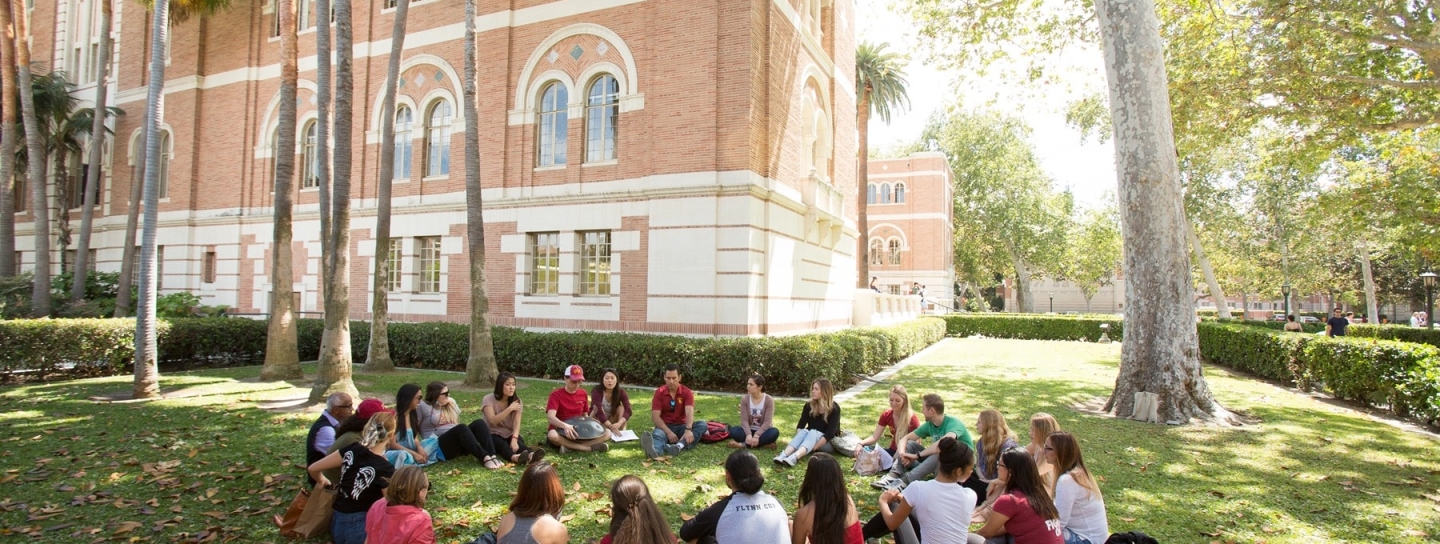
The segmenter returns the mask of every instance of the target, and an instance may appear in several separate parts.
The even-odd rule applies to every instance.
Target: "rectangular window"
[[[215,283],[216,279],[217,253],[213,250],[209,250],[204,253],[202,264],[202,282],[207,283]]]
[[[558,295],[559,273],[559,260],[558,233],[550,233],[535,233],[530,235],[531,277],[529,295]]]
[[[132,284],[139,286],[138,285],[138,278],[141,264],[141,253],[142,249],[141,246],[135,246],[132,253],[131,265],[132,267]]]
[[[23,252],[19,251],[15,251],[14,254],[15,271],[19,274],[22,270],[23,260]]]
[[[313,14],[314,8],[313,4],[315,0],[295,0],[297,7],[297,31],[302,31],[315,26]]]
[[[63,262],[61,264],[61,274],[72,272],[75,268],[77,254],[77,250],[71,249],[65,251]]]
[[[611,231],[580,232],[580,295],[611,295]]]
[[[419,254],[419,293],[439,293],[441,281],[441,246],[439,237],[423,237],[417,239]]]
[[[12,199],[14,211],[18,213],[26,211],[26,206],[29,199],[28,190],[26,185],[24,176],[16,176],[13,183],[13,190]]]
[[[156,285],[157,292],[165,287],[163,285],[165,276],[164,271],[164,246],[160,246],[156,245],[156,252],[155,262],[156,266]]]
[[[402,289],[402,271],[403,239],[391,238],[388,256],[388,265],[389,271],[387,288],[389,292],[400,292]]]
[[[901,295],[901,286],[897,284],[894,285],[889,285],[888,290],[889,294],[894,295]]]

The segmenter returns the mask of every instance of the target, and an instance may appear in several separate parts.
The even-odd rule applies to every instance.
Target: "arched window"
[[[445,98],[433,102],[426,118],[426,145],[427,157],[425,173],[425,177],[445,176],[449,174],[450,158],[450,127],[453,116],[453,107]]]
[[[867,204],[875,204],[877,197],[877,187],[873,184],[867,184]]]
[[[586,126],[587,141],[586,148],[586,162],[600,162],[616,159],[616,135],[618,120],[618,81],[612,76],[607,74],[596,78],[589,88],[587,105]]]
[[[904,183],[897,183],[895,186],[895,203],[905,203],[905,196],[906,187]]]
[[[870,265],[882,265],[884,261],[884,243],[878,238],[870,242],[869,255]]]
[[[539,122],[537,165],[541,167],[563,165],[567,164],[566,155],[568,120],[568,90],[559,82],[552,82],[543,89],[542,93]]]
[[[823,180],[830,180],[829,171],[831,151],[831,127],[822,98],[823,94],[812,81],[806,85],[802,101],[802,123],[803,149],[806,170],[805,173],[814,175]]]
[[[160,151],[158,173],[159,180],[157,193],[159,198],[168,198],[169,167],[171,156],[171,138],[168,131],[162,130],[159,145]]]
[[[893,238],[889,240],[889,249],[890,265],[901,265],[901,241],[897,238]]]
[[[400,105],[396,108],[394,130],[395,132],[393,178],[399,180],[408,180],[411,176],[411,168],[413,160],[413,131],[414,113],[408,106]]]
[[[266,174],[266,181],[272,185],[275,181],[276,169],[276,165],[280,155],[279,146],[279,128],[277,127],[272,133],[272,137],[270,146],[271,158],[268,170]]]
[[[887,183],[881,185],[880,192],[880,203],[885,204],[891,203],[891,186]]]
[[[301,188],[309,188],[318,187],[319,183],[318,177],[319,163],[317,150],[318,138],[317,124],[314,120],[306,124],[303,134]]]

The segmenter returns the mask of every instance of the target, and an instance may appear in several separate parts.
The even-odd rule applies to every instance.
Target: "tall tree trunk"
[[[118,289],[114,317],[121,318],[131,315],[131,292],[135,274],[134,265],[135,242],[142,199],[143,181],[146,171],[147,155],[143,146],[135,160],[139,167],[130,182],[131,187],[129,196],[120,276],[118,280]],[[148,142],[148,135],[142,125],[141,141]]]
[[[1210,294],[1216,305],[1218,319],[1231,319],[1231,313],[1224,293],[1217,280],[1210,262],[1207,258],[1199,239],[1187,218],[1186,223],[1186,234],[1189,244],[1195,255],[1196,260],[1199,264]]]
[[[1175,149],[1162,43],[1153,0],[1100,0],[1096,2],[1106,63],[1114,131],[1126,283],[1125,328],[1121,364],[1114,391],[1104,408],[1121,416],[1132,415],[1136,392],[1154,393],[1160,422],[1183,424],[1194,418],[1230,417],[1214,399],[1202,375],[1198,357],[1198,342],[1193,305],[1190,266],[1185,246],[1183,200]]]
[[[318,60],[317,65],[317,141],[316,145],[320,233],[322,255],[334,249],[329,247],[332,209],[330,205],[331,194],[330,157],[329,140],[331,123],[330,114],[331,90],[331,37],[328,16],[331,10],[330,0],[315,0],[315,11],[318,16],[315,35],[317,56]],[[321,257],[320,261],[321,281],[322,288],[329,289],[329,259]],[[322,351],[324,350],[322,337]]]
[[[1003,243],[1012,259],[1016,275],[1016,310],[1021,313],[1035,313],[1034,304],[1031,288],[1031,275],[1027,264],[1016,248],[1015,244],[1007,238]]]
[[[16,64],[16,36],[13,31],[10,0],[0,0],[0,93],[4,93],[0,100],[0,276],[13,276],[19,274],[19,266],[15,259],[15,209],[16,199],[24,197],[15,193],[15,163],[18,111],[18,100]]]
[[[467,207],[467,239],[470,258],[471,309],[469,337],[469,355],[467,360],[465,385],[486,388],[492,387],[498,374],[490,325],[488,321],[489,300],[486,290],[486,256],[482,188],[480,173],[479,131],[476,85],[476,38],[475,34],[476,0],[466,0],[463,98],[466,118],[465,141],[465,160]]]
[[[142,192],[143,222],[141,232],[141,256],[136,326],[135,375],[132,393],[135,398],[152,398],[160,396],[156,348],[156,292],[157,288],[156,237],[158,210],[159,170],[161,135],[159,127],[163,119],[165,68],[165,53],[169,38],[169,1],[155,2],[151,16],[151,35],[149,69],[147,85],[147,107],[144,122],[145,150],[144,183]]]
[[[51,287],[51,261],[49,205],[45,175],[47,160],[34,102],[30,62],[28,16],[23,0],[12,0],[13,23],[16,36],[16,57],[21,113],[25,124],[29,175],[28,179],[31,192],[34,249],[36,253],[32,293],[32,314],[36,317],[48,317],[51,313],[50,291]]]
[[[857,110],[858,147],[857,168],[857,225],[859,232],[857,239],[857,288],[868,288],[870,276],[869,264],[868,203],[868,123],[870,115],[870,90],[860,89],[861,94]]]
[[[1367,239],[1362,235],[1357,247],[1361,265],[1364,284],[1364,289],[1366,300],[1366,323],[1378,323],[1379,306],[1376,294],[1376,289],[1373,275],[1370,251]]]
[[[113,6],[111,0],[101,0],[101,35],[97,63],[96,92],[93,113],[93,120],[90,134],[91,144],[88,160],[86,182],[82,188],[84,192],[75,271],[70,299],[77,302],[83,298],[90,264],[88,254],[91,243],[94,211],[102,181],[102,171],[103,150],[106,133],[105,124],[108,87],[107,82],[112,44],[111,34],[112,30]]]
[[[382,94],[381,125],[380,129],[382,136],[377,193],[377,214],[375,232],[375,258],[373,280],[372,320],[365,371],[385,372],[394,370],[394,364],[389,352],[388,335],[388,302],[391,193],[394,174],[394,118],[396,87],[399,76],[401,55],[403,50],[409,0],[398,0],[394,17],[390,55],[388,61],[387,76]],[[476,120],[469,119],[467,126]]]
[[[56,191],[55,197],[56,205],[55,227],[57,254],[60,261],[60,269],[62,273],[73,263],[69,262],[68,251],[71,238],[71,230],[69,224],[68,206],[71,199],[69,181],[69,165],[70,157],[69,150],[63,143],[57,141],[54,150],[54,184]],[[57,140],[64,138],[56,135]]]
[[[279,93],[279,112],[277,145],[278,155],[275,159],[275,168],[273,225],[270,310],[265,358],[259,378],[265,381],[297,379],[304,378],[298,359],[297,334],[293,302],[292,235],[296,126],[298,71],[297,65],[298,49],[296,26],[295,0],[278,0],[277,11],[281,27],[281,81]]]
[[[330,203],[331,222],[328,242],[330,249],[323,257],[327,262],[329,275],[324,286],[324,329],[316,379],[310,394],[310,403],[320,403],[333,392],[346,392],[354,398],[360,398],[352,380],[353,360],[349,314],[350,193],[352,166],[353,90],[353,34],[351,0],[336,0],[336,48],[340,53],[336,55],[334,131],[335,135],[333,193]]]

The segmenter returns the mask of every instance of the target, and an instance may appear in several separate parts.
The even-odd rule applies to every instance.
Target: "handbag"
[[[294,526],[294,532],[301,538],[311,538],[329,533],[330,528],[330,522],[333,515],[333,504],[338,490],[334,487],[321,487],[317,485],[311,492],[303,511]]]
[[[309,491],[302,488],[293,500],[282,516],[274,516],[274,522],[279,528],[281,535],[288,538],[297,538],[298,534],[295,533],[294,528],[305,508],[308,502],[309,495]]]
[[[871,447],[867,447],[856,453],[854,464],[854,469],[856,473],[862,476],[870,476],[876,474],[880,471],[879,455],[878,451],[884,451]]]
[[[855,457],[859,446],[860,439],[854,432],[848,431],[843,431],[830,441],[830,445],[836,454],[848,457]]]

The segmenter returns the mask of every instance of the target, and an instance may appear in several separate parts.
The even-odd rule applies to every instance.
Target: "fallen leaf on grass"
[[[119,535],[128,533],[142,526],[142,523],[130,521],[118,523],[116,530],[112,534]]]
[[[1423,531],[1412,529],[1407,529],[1401,533],[1405,536],[1417,537],[1424,538],[1429,536],[1429,534]]]
[[[682,512],[680,516],[683,522],[684,521],[688,521],[693,520],[694,516],[690,514]]]
[[[1121,520],[1128,523],[1132,523],[1136,521],[1136,518],[1134,518],[1120,517]]]

